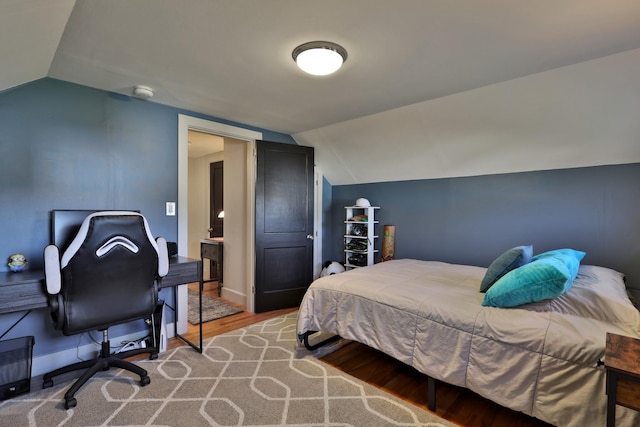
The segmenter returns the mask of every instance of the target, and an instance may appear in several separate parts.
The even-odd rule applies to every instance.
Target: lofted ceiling
[[[357,150],[365,144],[356,133],[364,122],[371,130],[378,121],[386,125],[376,133],[390,132],[388,127],[399,120],[407,129],[407,114],[398,119],[399,112],[416,113],[416,109],[405,107],[442,99],[489,86],[633,50],[640,49],[640,0],[327,0],[181,0],[159,2],[155,0],[0,0],[0,92],[46,76],[130,96],[133,86],[140,84],[154,88],[152,101],[292,135],[300,143],[316,147],[318,158],[331,181],[340,184],[426,177],[424,173],[369,176],[361,173],[364,168],[379,167],[394,149],[395,140],[372,152],[366,164]],[[343,68],[330,77],[314,77],[303,74],[295,65],[290,54],[297,45],[314,40],[328,40],[341,44],[349,53]],[[414,136],[397,138],[411,147],[408,156],[429,155],[426,145]]]

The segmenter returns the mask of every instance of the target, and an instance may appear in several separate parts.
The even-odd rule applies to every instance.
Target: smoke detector
[[[136,85],[133,90],[132,95],[137,98],[145,100],[150,99],[154,94],[153,89],[147,86],[140,85]]]

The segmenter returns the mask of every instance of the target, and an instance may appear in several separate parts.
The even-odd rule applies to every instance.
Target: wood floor
[[[375,350],[358,343],[351,343],[326,356],[322,360],[351,375],[427,410],[427,384],[426,377],[412,368]],[[436,415],[459,425],[469,427],[549,427],[550,425],[534,418],[502,407],[465,389],[438,382],[437,387]],[[203,324],[203,337],[207,338],[287,313],[297,309],[293,308],[265,313],[256,314],[244,312]],[[189,330],[185,337],[195,343],[198,339],[198,327],[189,325]],[[185,344],[180,340],[174,337],[168,344],[169,349]],[[206,293],[213,297],[218,295],[211,290],[204,289]],[[244,310],[246,308],[226,300],[221,300]]]

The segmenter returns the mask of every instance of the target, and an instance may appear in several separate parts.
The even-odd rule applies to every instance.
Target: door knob
[[[212,232],[215,230],[212,228],[208,228],[207,232],[208,230],[208,232]]]
[[[312,235],[308,235],[306,236],[307,240],[314,240],[314,237]]]

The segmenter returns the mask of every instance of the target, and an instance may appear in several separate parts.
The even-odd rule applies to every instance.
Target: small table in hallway
[[[223,253],[224,237],[215,237],[213,238],[208,238],[200,240],[200,251],[201,259],[204,266],[204,259],[206,258],[215,262],[216,266],[217,279],[209,279],[205,280],[203,276],[202,284],[217,281],[218,285],[217,288],[218,292],[218,296],[221,296],[221,291],[223,284]]]

